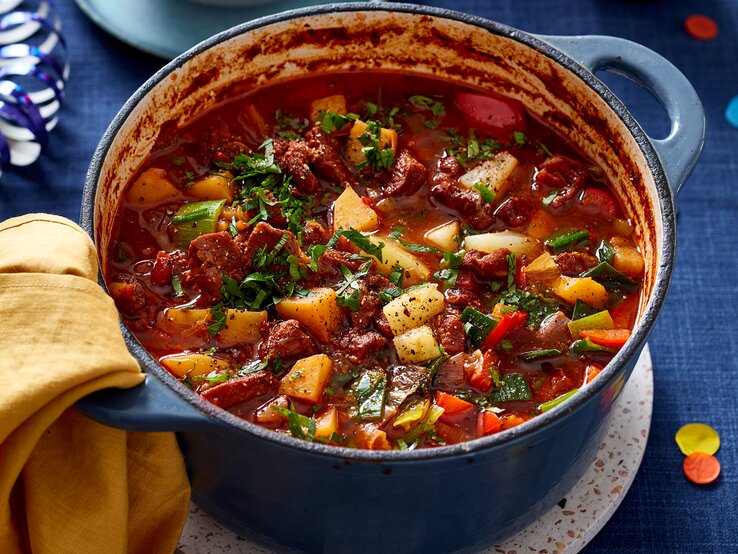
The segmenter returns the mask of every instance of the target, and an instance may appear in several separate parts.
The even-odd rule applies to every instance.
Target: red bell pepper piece
[[[482,345],[482,350],[485,350],[493,348],[503,339],[505,335],[523,325],[529,313],[521,309],[517,311],[505,314],[502,319],[487,337]]]
[[[474,407],[475,405],[455,396],[442,391],[435,391],[435,403],[444,409],[444,415],[454,415],[462,413]]]
[[[630,337],[631,331],[627,329],[593,329],[578,332],[581,338],[588,338],[594,343],[601,346],[613,348],[619,348],[623,346]]]
[[[499,139],[508,140],[513,131],[525,131],[525,110],[519,102],[510,99],[472,93],[457,93],[454,101],[463,113],[468,124],[484,134],[489,134]]]

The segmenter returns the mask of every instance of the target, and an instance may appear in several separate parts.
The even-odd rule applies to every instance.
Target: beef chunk
[[[171,283],[172,275],[181,273],[185,268],[187,264],[186,255],[180,251],[176,251],[171,253],[164,251],[158,251],[150,276],[150,281],[152,285],[159,286],[165,286]]]
[[[318,273],[321,279],[341,278],[342,274],[339,267],[343,265],[354,273],[360,269],[367,261],[354,257],[353,253],[333,249],[329,249],[318,259]]]
[[[201,292],[215,300],[219,299],[224,274],[238,281],[243,279],[244,258],[240,249],[228,232],[221,232],[202,235],[191,242],[188,253],[189,263],[189,269],[182,274],[183,286],[196,286]]]
[[[335,137],[330,134],[323,131],[319,126],[314,126],[306,135],[309,162],[314,169],[321,176],[334,184],[340,185],[349,184],[354,185],[358,184],[356,177],[346,165],[340,155],[340,147]]]
[[[239,280],[243,278],[242,271],[244,260],[241,250],[227,231],[212,233],[199,236],[190,243],[188,254],[191,261],[198,265],[207,265],[215,267],[232,278]]]
[[[566,202],[574,197],[578,191],[589,182],[589,173],[587,167],[580,162],[561,155],[555,155],[541,164],[535,178],[536,185],[540,185],[559,190],[558,195],[551,201],[550,206],[555,209],[561,208]]]
[[[444,172],[437,172],[433,178],[433,185],[431,189],[431,195],[434,200],[456,210],[464,221],[479,231],[487,229],[496,221],[491,205],[482,201],[481,196],[476,192],[460,186],[455,178]]]
[[[554,261],[561,272],[570,275],[577,275],[597,265],[598,261],[596,257],[582,252],[564,252],[554,256]]]
[[[479,308],[481,305],[479,299],[479,295],[472,290],[460,288],[455,288],[453,289],[447,289],[444,294],[447,303],[453,306],[462,308],[468,306]]]
[[[391,179],[384,189],[384,196],[408,196],[417,192],[426,182],[428,178],[428,170],[423,164],[413,157],[409,150],[402,149],[399,155],[392,171]]]
[[[374,321],[374,325],[377,330],[385,337],[391,340],[394,336],[392,329],[383,311],[379,310],[376,315]]]
[[[259,222],[254,228],[243,246],[243,258],[244,262],[247,267],[252,267],[253,262],[253,258],[257,251],[263,248],[267,253],[271,253],[286,233],[288,239],[280,251],[295,255],[302,263],[307,263],[309,261],[300,248],[294,235],[289,231],[277,229],[265,222]]]
[[[353,328],[349,329],[334,339],[333,344],[338,351],[343,353],[350,362],[354,364],[361,364],[368,358],[386,346],[389,341],[376,331],[363,331]]]
[[[268,334],[266,338],[259,346],[259,355],[262,360],[279,358],[283,360],[290,360],[304,357],[318,353],[318,349],[314,341],[302,328],[298,321],[291,319],[276,323],[268,328]]]
[[[318,182],[308,165],[309,158],[307,142],[300,140],[288,140],[278,137],[273,139],[275,160],[284,173],[291,176],[293,185],[301,192],[305,194],[312,194],[318,190]]]
[[[331,239],[331,232],[318,222],[314,220],[311,220],[306,223],[303,235],[303,245],[312,245],[325,244]]]
[[[470,271],[478,278],[483,279],[491,279],[505,277],[508,273],[508,266],[507,257],[511,254],[510,250],[504,248],[500,248],[488,254],[481,251],[472,249],[466,252],[462,261],[461,267]]]
[[[121,283],[111,284],[109,291],[119,311],[125,316],[131,318],[143,317],[146,310],[148,294],[145,288],[139,281],[132,277],[127,282]]]
[[[237,405],[242,404],[258,396],[276,393],[279,385],[279,381],[271,372],[265,371],[259,371],[249,375],[231,380],[208,389],[202,393],[202,397],[216,405],[224,409],[228,409]]]
[[[438,165],[439,171],[453,177],[456,176],[460,176],[463,172],[463,168],[457,159],[452,156],[445,156],[439,160]]]
[[[532,214],[534,210],[532,205],[527,200],[515,196],[511,196],[496,209],[495,216],[505,223],[509,227],[520,227],[529,223]]]
[[[433,329],[436,337],[446,352],[450,355],[457,354],[464,351],[466,346],[466,337],[464,329],[464,325],[457,313],[449,313],[448,311],[434,317],[431,323]]]

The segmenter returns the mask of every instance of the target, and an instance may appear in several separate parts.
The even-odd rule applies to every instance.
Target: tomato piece
[[[172,263],[171,256],[165,251],[158,251],[150,276],[151,284],[157,286],[163,286],[170,283],[172,275]]]
[[[523,325],[527,317],[528,312],[522,310],[518,310],[514,312],[505,314],[502,319],[485,340],[482,346],[482,350],[490,349],[494,347],[511,331]]]
[[[522,104],[514,100],[486,95],[471,93],[457,93],[454,101],[463,113],[467,124],[484,134],[489,134],[499,139],[508,140],[512,131],[525,131],[525,111]]]
[[[593,188],[586,188],[582,193],[579,201],[581,205],[587,212],[594,213],[602,213],[612,217],[617,217],[619,214],[618,206],[611,194],[601,189]]]
[[[455,396],[442,391],[435,391],[435,403],[444,409],[444,415],[454,415],[462,413],[473,408],[475,405]]]
[[[630,337],[631,331],[627,329],[610,329],[606,330],[602,329],[594,329],[590,330],[584,330],[579,332],[580,338],[588,338],[594,343],[598,345],[613,348],[619,348],[623,346]]]
[[[472,386],[484,392],[488,392],[492,385],[492,378],[491,367],[499,365],[499,356],[492,350],[488,350],[483,354],[482,358],[473,364],[465,365],[465,370],[467,382]]]
[[[502,422],[498,416],[492,411],[483,411],[478,415],[477,426],[477,432],[478,436],[487,436],[498,432],[502,430]]]

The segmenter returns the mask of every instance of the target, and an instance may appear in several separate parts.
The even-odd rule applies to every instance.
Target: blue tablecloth
[[[645,553],[662,552],[706,553],[738,551],[738,363],[738,130],[729,126],[722,115],[729,100],[738,93],[738,0],[433,0],[425,3],[480,15],[531,32],[547,34],[604,34],[624,37],[642,43],[670,59],[692,81],[705,105],[709,128],[703,156],[678,198],[678,254],[669,297],[650,341],[655,370],[655,397],[652,428],[643,464],[633,486],[617,513],[585,551],[591,554],[601,552]],[[58,2],[71,53],[72,73],[59,126],[52,134],[49,148],[38,163],[23,170],[8,170],[0,180],[0,219],[32,211],[48,211],[77,219],[84,176],[93,151],[104,129],[128,96],[164,62],[123,45],[94,26],[70,0]],[[682,424],[699,420],[717,428],[724,444],[718,455],[724,470],[717,484],[704,487],[691,486],[681,474],[682,456],[673,442],[674,433]],[[666,134],[666,117],[652,98],[628,82],[609,76],[606,80],[654,137]],[[684,18],[696,11],[713,17],[720,26],[720,36],[710,43],[689,39],[683,29]]]

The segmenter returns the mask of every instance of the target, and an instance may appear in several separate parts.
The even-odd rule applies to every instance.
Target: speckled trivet
[[[573,554],[582,549],[600,530],[615,512],[631,485],[642,460],[649,432],[653,399],[652,363],[649,350],[646,346],[612,413],[610,427],[593,464],[578,483],[561,502],[538,520],[505,541],[487,550],[484,554]],[[270,550],[251,543],[220,525],[193,504],[176,554],[213,554],[226,553],[253,554],[271,554]]]

